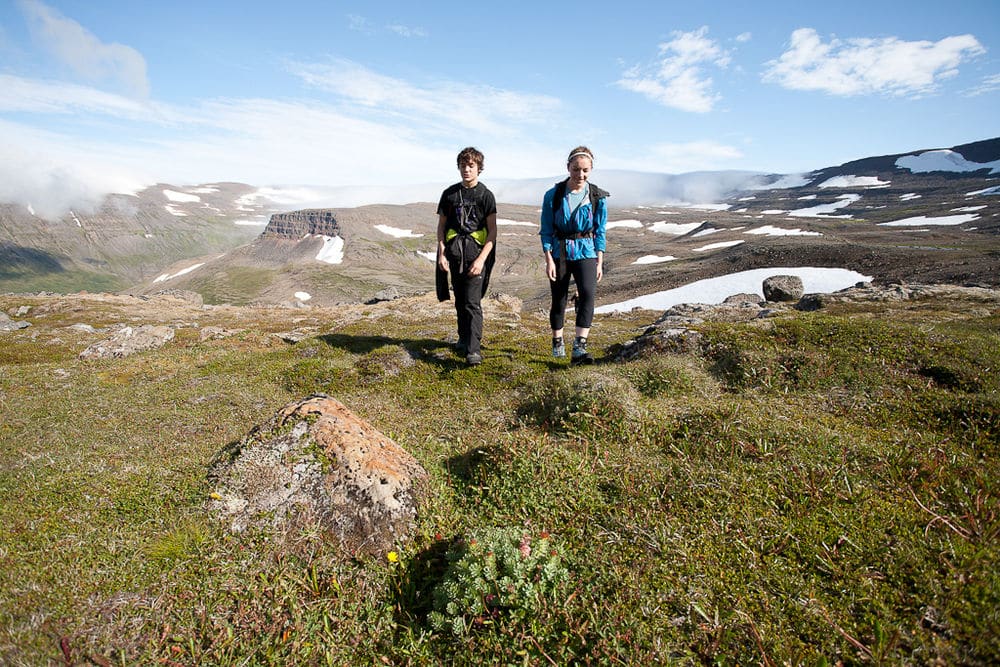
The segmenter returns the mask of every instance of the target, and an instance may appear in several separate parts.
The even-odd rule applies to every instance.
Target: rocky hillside
[[[712,277],[755,268],[810,266],[850,269],[872,277],[875,282],[906,281],[996,285],[1000,279],[1000,138],[955,147],[865,158],[799,176],[726,175],[727,200],[712,206],[678,205],[652,199],[645,207],[615,205],[633,199],[635,183],[652,183],[647,175],[603,174],[600,183],[612,191],[606,275],[599,291],[599,303],[610,303]],[[225,184],[180,190],[158,185],[134,198],[114,196],[91,217],[74,214],[53,224],[3,206],[0,216],[0,291],[125,290],[146,295],[171,288],[198,292],[207,303],[273,303],[327,305],[364,302],[397,295],[421,294],[432,290],[436,216],[433,203],[283,211],[247,186]],[[537,235],[538,205],[499,204],[499,251],[492,290],[518,296],[530,307],[543,307],[548,298]],[[696,192],[694,177],[685,180],[684,193]]]
[[[179,260],[211,253],[220,253],[247,242],[259,235],[271,213],[277,210],[274,204],[258,194],[258,189],[243,184],[220,183],[191,187],[157,184],[133,195],[112,194],[94,211],[72,210],[54,221],[38,216],[31,207],[0,203],[0,292],[25,292],[48,291],[60,292],[120,290],[155,279],[168,266]]]

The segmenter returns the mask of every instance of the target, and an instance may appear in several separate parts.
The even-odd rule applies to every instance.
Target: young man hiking
[[[483,318],[481,302],[488,285],[495,258],[497,208],[494,194],[478,179],[484,167],[484,154],[472,147],[467,147],[458,154],[456,163],[462,180],[443,191],[438,205],[437,248],[438,270],[450,272],[455,298],[459,338],[456,350],[465,356],[468,365],[478,365],[482,362],[481,345]]]

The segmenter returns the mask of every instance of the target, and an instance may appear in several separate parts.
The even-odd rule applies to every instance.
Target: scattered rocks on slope
[[[939,299],[952,302],[958,300],[981,303],[987,306],[1000,307],[1000,289],[974,286],[962,286],[941,284],[927,285],[918,284],[878,285],[868,285],[849,288],[832,293],[803,295],[795,305],[795,309],[802,311],[815,311],[839,303],[877,302],[931,299]]]
[[[109,338],[92,345],[79,354],[79,358],[85,360],[107,358],[117,358],[126,357],[136,353],[160,347],[174,338],[174,330],[167,326],[143,325],[138,327],[125,326]]]
[[[222,452],[209,473],[215,489],[209,506],[229,523],[233,531],[241,531],[251,526],[272,527],[285,532],[317,524],[350,552],[381,553],[408,537],[415,522],[419,498],[426,487],[427,473],[410,454],[331,397],[319,394],[286,405],[265,423],[255,428],[237,444]]]

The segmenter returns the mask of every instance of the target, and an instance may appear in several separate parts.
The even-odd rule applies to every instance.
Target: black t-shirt
[[[472,188],[466,188],[460,183],[450,186],[442,193],[437,210],[438,214],[446,216],[446,228],[462,234],[470,234],[486,227],[486,220],[488,216],[497,212],[494,194],[481,182]]]

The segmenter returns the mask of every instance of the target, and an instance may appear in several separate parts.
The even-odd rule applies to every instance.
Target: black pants
[[[489,278],[494,262],[493,252],[485,263],[483,272],[477,276],[467,275],[468,268],[479,254],[480,248],[470,237],[459,236],[453,239],[446,248],[446,256],[449,262],[449,270],[455,297],[455,303],[458,325],[459,341],[467,343],[467,354],[480,353],[483,327],[482,297],[489,282]]]
[[[563,329],[570,282],[571,277],[575,282],[578,294],[575,308],[576,312],[575,327],[588,328],[592,326],[597,280],[597,258],[592,258],[564,262],[556,260],[557,276],[555,281],[550,281],[552,300],[550,312],[550,325],[553,330]]]

